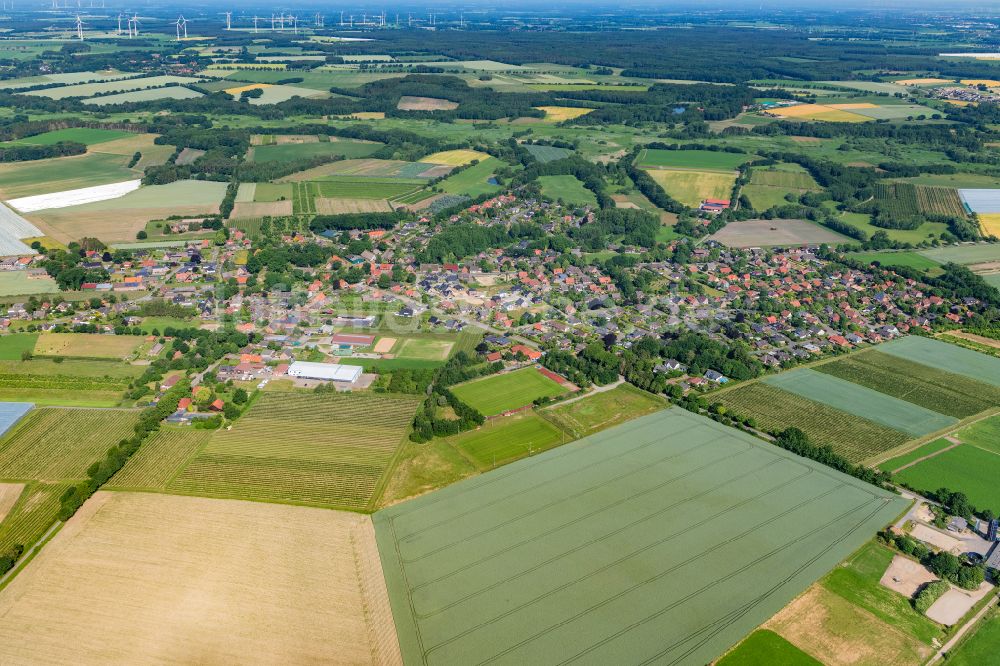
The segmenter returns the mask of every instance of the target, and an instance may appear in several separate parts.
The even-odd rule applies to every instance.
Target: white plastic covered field
[[[104,185],[31,196],[9,200],[7,204],[22,212],[31,212],[50,209],[63,208],[119,198],[140,188],[141,180],[137,179]]]

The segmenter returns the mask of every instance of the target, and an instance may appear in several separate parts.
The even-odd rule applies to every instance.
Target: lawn
[[[777,664],[784,666],[822,666],[822,664],[772,631],[762,629],[756,631],[749,636],[733,650],[716,662],[716,666],[773,666]]]
[[[735,181],[735,175],[731,173],[687,170],[650,169],[646,172],[673,198],[687,206],[696,208],[706,199],[730,199]]]
[[[536,454],[569,441],[566,435],[556,427],[532,411],[520,414],[491,420],[478,429],[449,438],[449,443],[457,448],[480,469],[490,469],[523,457]]]
[[[382,147],[382,144],[371,142],[341,141],[301,143],[290,143],[260,146],[255,146],[252,150],[252,160],[257,163],[268,162],[286,163],[319,157],[334,156],[341,156],[347,158],[356,158],[367,157]]]
[[[400,444],[404,439],[419,403],[419,397],[364,393],[322,394],[274,391],[264,393],[230,430],[215,432],[210,439],[167,484],[167,492],[364,510],[377,502],[387,471]]]
[[[683,168],[704,171],[716,170],[729,172],[733,171],[742,164],[752,159],[751,155],[718,151],[694,150],[678,150],[644,149],[637,158],[637,165],[641,168]]]
[[[501,659],[514,663],[709,663],[860,546],[906,506],[905,500],[684,410],[668,409],[379,511],[373,520],[404,661],[417,664],[480,663]]]
[[[594,394],[572,402],[543,410],[540,414],[576,438],[590,435],[633,419],[665,408],[667,404],[663,399],[626,383],[614,389]]]
[[[980,509],[988,509],[995,513],[1000,513],[1000,488],[996,481],[1000,472],[1000,454],[985,450],[969,444],[962,444],[908,468],[894,475],[894,479],[918,491],[931,492],[943,487],[955,491],[960,491],[966,494],[973,505]]]
[[[454,175],[447,178],[438,184],[446,193],[463,195],[474,197],[499,190],[500,186],[489,182],[495,171],[503,166],[503,162],[493,157],[482,161],[478,164],[467,168]]]
[[[39,336],[39,333],[15,333],[6,335],[0,336],[0,359],[5,360],[21,360],[23,354],[33,352]]]
[[[571,175],[558,175],[556,176],[542,176],[537,179],[543,195],[555,200],[561,200],[568,205],[596,206],[596,198],[594,193],[584,187],[583,183]]]
[[[529,405],[537,398],[558,396],[566,391],[561,385],[543,375],[531,366],[515,371],[491,376],[454,386],[451,390],[459,399],[488,416],[495,415]]]
[[[406,338],[395,346],[393,352],[396,357],[401,358],[415,359],[433,361],[443,361],[447,359],[454,344],[454,340],[446,339],[438,339],[423,337]]]

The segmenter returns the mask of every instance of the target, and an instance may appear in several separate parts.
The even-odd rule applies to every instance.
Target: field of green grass
[[[84,155],[41,160],[25,163],[12,163],[0,164],[0,197],[8,199],[100,185],[128,180],[140,177],[136,172],[126,168],[128,158],[123,156],[103,153],[89,153]]]
[[[39,278],[35,277],[29,278],[25,272],[19,271],[5,271],[0,274],[0,296],[28,295],[39,294],[53,294],[59,291],[58,283],[48,277]]]
[[[573,152],[568,149],[552,146],[528,144],[523,144],[522,147],[526,150],[540,162],[544,163],[567,157]]]
[[[37,145],[53,145],[60,142],[67,141],[82,143],[88,146],[131,136],[131,133],[124,131],[82,127],[50,131],[27,137],[9,143]]]
[[[1000,261],[1000,243],[977,243],[928,249],[919,251],[920,255],[930,260],[941,264],[951,262],[964,265]]]
[[[751,155],[718,151],[692,150],[676,150],[644,149],[637,158],[637,165],[641,168],[685,168],[695,170],[708,170],[733,171],[742,164],[752,159]]]
[[[1000,611],[995,609],[987,613],[982,622],[974,632],[960,643],[957,648],[950,651],[946,663],[950,666],[981,666],[992,662],[1000,652]]]
[[[473,197],[500,190],[499,185],[491,185],[488,181],[495,171],[503,165],[502,161],[491,157],[452,176],[440,182],[439,186],[448,194],[459,194]]]
[[[931,240],[939,238],[941,234],[947,231],[947,224],[935,222],[926,222],[916,229],[912,230],[902,229],[884,229],[871,224],[871,216],[863,213],[843,213],[838,216],[840,220],[852,226],[863,230],[870,236],[880,231],[884,231],[892,240],[916,244],[926,240]]]
[[[870,263],[876,262],[883,267],[901,266],[923,271],[939,271],[940,264],[918,253],[909,251],[885,251],[883,252],[861,252],[848,255],[853,259]]]
[[[891,458],[883,462],[878,465],[879,469],[887,472],[891,472],[922,458],[936,453],[944,449],[955,446],[954,442],[944,438],[939,438],[918,447],[908,453]]]
[[[906,507],[905,500],[684,410],[668,409],[377,512],[373,520],[403,659],[422,664],[431,653],[436,663],[484,663],[501,657],[514,663],[562,663],[582,659],[592,663],[710,663],[831,569]]]
[[[425,182],[418,179],[399,179],[341,176],[332,176],[320,181],[313,182],[317,189],[318,196],[329,198],[375,199],[390,199],[405,195],[419,189]]]
[[[170,481],[166,491],[215,497],[278,502],[360,510],[370,509],[378,499],[387,471],[408,430],[420,399],[416,396],[397,396],[385,394],[349,393],[331,395],[276,391],[264,393],[230,430],[216,432]]]
[[[333,142],[296,143],[256,146],[252,149],[254,162],[276,162],[283,163],[323,156],[341,156],[347,158],[357,158],[366,157],[381,148],[383,144],[348,141],[335,141]]]
[[[940,488],[944,488],[965,493],[973,505],[979,509],[988,509],[995,513],[1000,513],[1000,487],[996,482],[1000,469],[1000,454],[968,444],[964,444],[938,454],[894,475],[895,480],[919,491],[932,492]]]
[[[668,406],[665,400],[628,384],[624,384],[612,390],[594,394],[570,403],[543,410],[540,414],[576,438],[583,437],[620,424],[635,418],[663,409]]]
[[[39,333],[15,333],[6,335],[0,336],[0,359],[5,360],[21,360],[23,354],[33,352],[39,336]]]
[[[596,206],[596,197],[592,192],[584,187],[582,182],[571,175],[561,175],[557,176],[542,176],[537,179],[543,195],[555,200],[561,200],[569,205],[585,205]]]
[[[452,387],[452,392],[461,400],[487,416],[495,415],[529,405],[537,398],[558,396],[565,392],[564,388],[554,381],[546,377],[531,366],[511,372],[486,377]]]
[[[822,666],[821,662],[813,658],[771,630],[759,629],[750,635],[733,650],[716,662],[716,666],[771,666],[778,664],[785,666]]]
[[[449,443],[458,449],[480,469],[489,469],[529,455],[534,455],[568,441],[567,436],[556,427],[532,411],[521,414],[490,420],[478,429],[449,438]]]

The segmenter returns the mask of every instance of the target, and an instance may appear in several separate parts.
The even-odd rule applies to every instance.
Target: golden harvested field
[[[545,121],[560,122],[577,118],[590,113],[594,109],[586,108],[567,107],[553,106],[541,106],[536,108],[545,112]]]
[[[451,150],[432,154],[420,159],[420,162],[453,166],[464,165],[470,163],[474,160],[482,161],[489,158],[490,155],[473,150]]]
[[[959,83],[969,86],[975,86],[984,85],[990,88],[1000,87],[1000,81],[991,79],[963,79]]]
[[[20,496],[24,488],[24,484],[20,483],[4,483],[0,485],[0,521],[1,523]]]
[[[255,218],[269,216],[275,217],[280,216],[290,216],[293,212],[293,201],[289,200],[270,202],[241,202],[235,203],[231,215],[234,218]]]
[[[138,493],[101,492],[95,495],[0,595],[0,663],[138,664],[143,663],[402,664],[370,517],[362,515],[271,504]]]
[[[76,333],[42,333],[39,337],[34,350],[34,354],[46,356],[70,356],[92,358],[124,359],[143,343],[143,338],[138,336],[128,336]]]
[[[685,170],[651,169],[646,172],[673,198],[690,207],[697,208],[706,198],[730,199],[735,179],[735,174],[731,173]]]
[[[874,104],[861,102],[863,103],[848,103],[832,104],[826,105],[832,108],[841,110],[866,109],[879,108]]]
[[[1000,214],[996,213],[980,213],[978,216],[983,233],[989,235],[1000,237]]]
[[[392,212],[392,206],[384,199],[327,198],[318,197],[313,200],[318,214],[334,214],[376,212]]]
[[[397,105],[397,110],[426,111],[453,110],[458,107],[458,103],[444,99],[427,97],[407,96],[402,96]]]
[[[771,109],[769,113],[785,118],[789,118],[835,122],[864,122],[872,119],[827,105],[811,104],[802,104],[795,106]]]
[[[935,78],[913,78],[909,79],[903,79],[892,82],[901,86],[942,84],[953,83],[954,81],[949,79]]]

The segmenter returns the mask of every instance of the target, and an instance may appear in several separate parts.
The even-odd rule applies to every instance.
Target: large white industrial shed
[[[296,361],[289,366],[287,373],[290,377],[353,383],[359,378],[362,372],[362,367],[353,365]]]

